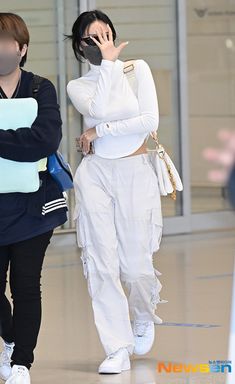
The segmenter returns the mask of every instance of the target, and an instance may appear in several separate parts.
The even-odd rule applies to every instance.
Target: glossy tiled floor
[[[83,275],[79,251],[75,245],[61,245],[59,234],[55,236],[49,248],[45,262],[43,273],[43,321],[38,345],[35,355],[35,363],[31,372],[33,384],[55,383],[60,384],[100,383],[111,384],[127,383],[144,384],[162,383],[167,384],[212,384],[225,383],[226,374],[182,373],[158,373],[157,362],[195,364],[207,364],[209,360],[223,360],[228,359],[227,351],[228,347],[232,293],[233,264],[235,251],[235,232],[216,232],[210,233],[164,237],[160,251],[154,257],[155,266],[162,272],[160,280],[163,285],[160,298],[170,300],[167,304],[159,305],[157,312],[165,323],[156,327],[156,337],[153,349],[143,358],[132,355],[132,370],[118,375],[97,375],[97,367],[105,356],[94,325],[91,305]]]

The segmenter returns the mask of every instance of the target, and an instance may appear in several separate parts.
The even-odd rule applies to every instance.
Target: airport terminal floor
[[[72,384],[94,383],[117,384],[131,383],[136,384],[218,384],[226,382],[226,375],[221,373],[188,373],[182,372],[174,373],[158,372],[158,363],[163,362],[168,368],[170,364],[207,364],[209,360],[227,360],[231,312],[233,268],[235,249],[235,240],[234,231],[220,231],[163,237],[161,249],[154,257],[154,264],[162,274],[159,278],[162,284],[161,298],[169,302],[158,306],[157,312],[165,323],[155,326],[156,334],[155,342],[151,352],[144,356],[132,355],[132,370],[114,375],[101,375],[97,373],[98,366],[105,357],[93,320],[93,314],[80,259],[80,251],[77,247],[60,244],[60,235],[55,235],[46,255],[42,278],[43,298],[43,321],[37,349],[35,355],[35,363],[31,371],[33,384],[65,383]]]

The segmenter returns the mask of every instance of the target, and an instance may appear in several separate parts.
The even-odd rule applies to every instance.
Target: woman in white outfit
[[[133,353],[143,355],[151,349],[154,339],[154,324],[161,324],[163,320],[155,314],[157,304],[166,301],[160,300],[159,293],[162,286],[157,276],[161,273],[153,267],[152,256],[159,248],[162,234],[162,219],[160,195],[157,178],[149,160],[146,148],[146,141],[150,132],[157,129],[159,121],[158,104],[154,81],[148,64],[140,59],[135,61],[135,73],[138,84],[138,93],[136,97],[123,70],[125,63],[117,57],[128,42],[115,46],[116,32],[110,19],[102,11],[96,10],[82,13],[74,23],[71,37],[76,59],[84,57],[88,60],[90,70],[83,76],[69,82],[67,88],[68,94],[74,106],[83,116],[86,129],[78,140],[84,156],[76,171],[75,180],[76,205],[74,217],[77,223],[77,232],[78,246],[82,248],[82,257],[84,274],[87,279],[89,292],[91,296],[95,322],[101,341],[107,356],[99,368],[99,373],[119,373],[130,368],[129,356]]]

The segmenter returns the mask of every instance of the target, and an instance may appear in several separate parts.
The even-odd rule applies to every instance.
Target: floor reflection
[[[199,234],[163,237],[161,250],[154,256],[154,264],[162,273],[160,280],[163,286],[162,297],[168,300],[167,304],[160,306],[157,310],[164,323],[156,328],[156,336],[154,347],[145,357],[132,356],[132,370],[118,375],[99,375],[96,370],[105,356],[94,324],[91,304],[82,270],[79,251],[75,245],[66,246],[59,236],[55,236],[47,254],[43,274],[43,321],[32,374],[32,384],[47,383],[65,384],[95,383],[116,384],[217,384],[226,382],[226,374],[205,374],[198,372],[158,373],[157,362],[167,362],[187,364],[207,364],[209,360],[228,360],[229,337],[235,244],[234,232],[219,232]]]

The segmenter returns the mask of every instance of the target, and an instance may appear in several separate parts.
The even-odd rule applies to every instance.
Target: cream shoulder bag
[[[156,146],[154,150],[147,148],[148,154],[158,179],[160,194],[164,196],[171,195],[172,199],[176,200],[176,190],[181,191],[183,190],[183,187],[181,179],[172,161],[166,151],[164,147],[159,143],[157,134],[157,130],[150,132],[150,135],[154,141]],[[137,91],[138,87],[137,80],[135,74],[134,60],[130,60],[125,62],[123,70],[127,77],[133,91],[137,96]]]

